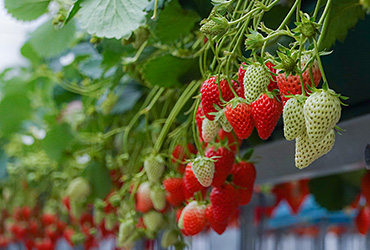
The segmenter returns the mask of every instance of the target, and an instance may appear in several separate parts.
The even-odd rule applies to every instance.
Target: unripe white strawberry
[[[160,213],[152,210],[147,213],[143,215],[143,220],[145,225],[149,231],[155,232],[161,228],[163,223],[163,215]]]
[[[161,211],[165,207],[166,203],[166,192],[162,185],[158,184],[151,187],[150,194],[150,196],[152,203],[154,207],[157,211]]]
[[[328,134],[331,129],[333,129],[339,120],[341,115],[341,109],[340,100],[338,96],[334,91],[330,90],[319,89],[314,92],[306,101],[304,107],[304,114],[308,137],[310,141],[315,143],[320,141]]]
[[[285,104],[283,111],[284,131],[284,137],[289,141],[294,139],[300,136],[305,133],[306,127],[305,128],[304,110],[304,104],[303,100],[298,100],[297,98],[293,97],[288,100]]]
[[[218,133],[220,129],[220,126],[218,122],[214,120],[215,121],[208,120],[206,117],[203,121],[202,126],[202,137],[204,141],[208,143],[212,141]]]
[[[219,122],[222,128],[225,132],[230,132],[234,129],[233,128],[227,119],[224,113],[224,110],[221,110],[222,114],[219,119]]]
[[[215,170],[214,162],[209,158],[205,157],[198,157],[193,161],[192,165],[192,169],[197,179],[202,186],[207,187],[211,185],[212,183],[213,178]]]
[[[160,155],[156,155],[152,154],[145,159],[144,164],[144,168],[148,178],[151,183],[157,183],[161,177],[165,168],[164,161]]]
[[[258,63],[255,64],[247,65],[243,81],[245,93],[245,98],[247,102],[247,103],[251,103],[256,100],[258,99],[258,98],[263,92],[267,87],[270,82],[269,74],[267,70],[265,69],[263,65],[262,65]]]
[[[89,183],[85,178],[81,177],[77,177],[70,182],[66,190],[66,196],[68,196],[70,198],[71,202],[74,201],[80,201],[86,198],[90,193],[90,187]]]
[[[333,146],[335,141],[335,136],[333,128],[321,141],[314,143],[310,141],[306,133],[296,139],[296,143],[295,162],[296,167],[300,169],[304,168],[310,165],[314,161],[320,157],[326,154],[331,150]]]

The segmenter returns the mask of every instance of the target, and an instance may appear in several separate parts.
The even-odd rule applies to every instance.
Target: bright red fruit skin
[[[213,188],[210,195],[210,200],[212,205],[213,211],[213,215],[216,220],[221,223],[223,222],[227,222],[229,218],[233,215],[238,206],[240,201],[240,197],[238,191],[230,184],[225,184],[219,188],[215,187]]]
[[[257,100],[251,103],[251,110],[254,124],[261,139],[266,140],[272,133],[283,111],[283,107],[281,103],[274,97],[270,98],[267,94],[262,94]]]
[[[225,115],[230,124],[233,128],[236,135],[241,139],[247,139],[251,134],[253,130],[254,126],[250,104],[239,102],[235,108],[233,108],[232,104],[228,104],[225,109]]]

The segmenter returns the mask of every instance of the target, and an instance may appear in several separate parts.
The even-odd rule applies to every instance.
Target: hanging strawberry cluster
[[[252,5],[244,2],[244,9],[237,11],[239,6],[233,6],[231,2],[221,1],[215,1],[215,6],[208,19],[202,22],[201,30],[208,38],[201,56],[201,66],[204,77],[211,75],[201,86],[200,106],[205,118],[199,131],[205,142],[209,142],[216,136],[219,126],[229,133],[233,130],[238,139],[247,139],[252,133],[255,127],[260,138],[266,140],[272,134],[281,115],[283,113],[284,135],[287,140],[296,140],[295,164],[297,168],[304,168],[323,155],[329,152],[334,145],[335,137],[334,130],[341,116],[341,96],[330,89],[322,67],[320,56],[328,54],[319,50],[321,40],[320,31],[327,14],[327,7],[317,22],[318,9],[311,16],[301,11],[298,2],[293,5],[289,13],[276,30],[266,27],[262,20],[264,12],[269,11],[278,1],[269,1]],[[268,48],[281,37],[287,37],[292,40],[287,46],[279,45],[278,50],[274,51]],[[287,28],[288,20],[296,12],[296,20],[294,29]],[[243,40],[250,57],[246,59],[240,47]],[[322,88],[318,88],[322,76],[323,82]],[[214,56],[212,60],[208,59],[210,55]],[[266,52],[267,48],[271,53]]]

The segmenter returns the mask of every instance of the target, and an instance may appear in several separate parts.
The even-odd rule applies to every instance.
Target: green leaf
[[[6,136],[13,132],[18,130],[22,122],[30,117],[32,112],[31,105],[27,92],[28,89],[26,85],[21,79],[16,78],[9,81],[6,85],[4,89],[3,96],[0,103],[0,129],[4,136]]]
[[[317,178],[310,181],[309,184],[310,191],[313,195],[318,204],[330,211],[338,211],[349,205],[356,197],[360,190],[342,179],[339,175],[332,175],[334,176],[329,176]]]
[[[26,42],[22,47],[20,51],[23,56],[29,60],[32,64],[36,65],[40,63],[42,59],[41,58],[34,49],[30,43],[31,42]]]
[[[112,188],[112,183],[111,178],[109,174],[109,171],[105,166],[98,162],[94,161],[92,161],[86,168],[83,173],[82,175],[88,179],[92,189],[92,194],[93,198],[97,198],[104,199],[108,193],[109,193]]]
[[[177,0],[173,0],[166,4],[163,11],[159,12],[158,19],[153,22],[153,30],[156,37],[163,43],[170,43],[174,41],[183,37],[187,36],[194,27],[195,23],[199,22],[200,18],[196,12],[190,10],[186,10],[182,9]]]
[[[40,56],[47,57],[52,57],[57,55],[64,51],[65,49],[69,48],[73,40],[76,29],[74,22],[69,23],[60,29],[55,29],[53,25],[51,19],[43,24],[39,27],[32,33],[29,41],[34,49]]]
[[[82,28],[87,30],[88,33],[100,37],[112,38],[114,37],[118,39],[123,38],[129,38],[132,32],[145,23],[146,12],[143,11],[148,2],[147,0],[107,0],[103,1],[99,0],[85,0],[81,3],[80,16],[80,23]]]
[[[173,56],[169,54],[165,54],[151,59],[143,66],[143,75],[146,80],[153,85],[158,85],[162,87],[173,87],[177,85],[180,85],[181,81],[185,74],[189,72],[189,71],[198,70],[198,61],[195,59],[186,59]],[[198,71],[192,74],[194,80],[198,76]]]
[[[349,29],[353,28],[359,20],[364,18],[365,12],[362,7],[357,0],[333,0],[332,5],[328,13],[327,20],[323,23],[327,22],[326,32],[321,35],[323,36],[320,40],[319,49],[321,50],[325,49],[329,50],[332,45],[338,40],[343,42],[347,34]]]
[[[101,65],[102,59],[99,57],[92,57],[94,58],[90,58],[80,63],[78,67],[81,73],[93,79],[99,79],[101,76],[103,72],[103,68],[102,70]]]
[[[5,7],[8,11],[8,13],[18,20],[27,21],[35,20],[36,19],[42,15],[48,10],[48,6],[50,2],[50,0],[5,0]]]
[[[134,83],[130,83],[125,87],[123,88],[119,85],[115,93],[119,95],[119,98],[116,104],[112,109],[110,114],[121,114],[126,112],[132,109],[138,101],[142,95],[142,93],[139,88],[139,85]]]
[[[65,20],[64,25],[65,25],[72,20],[72,19],[77,13],[80,10],[81,6],[81,2],[85,0],[77,0],[73,5],[68,14]]]
[[[59,124],[53,127],[47,134],[45,138],[41,141],[41,145],[42,147],[50,158],[52,158],[56,160],[61,160],[63,153],[68,147],[72,145],[74,137],[74,136],[71,129],[69,125],[65,123],[61,124]]]

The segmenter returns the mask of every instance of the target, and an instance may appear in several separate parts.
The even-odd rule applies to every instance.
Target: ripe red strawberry
[[[183,182],[183,178],[179,177],[172,177],[165,179],[163,182],[164,187],[167,192],[166,198],[169,203],[174,206],[180,206],[185,200]]]
[[[217,149],[214,147],[210,147],[205,153],[205,157],[211,158],[215,156],[219,158],[215,158],[214,167],[215,170],[212,182],[212,186],[217,187],[219,187],[224,184],[224,183],[232,168],[234,162],[235,156],[233,152],[229,150],[224,147],[220,147]]]
[[[201,185],[194,174],[193,170],[192,169],[192,163],[188,163],[188,164],[185,171],[184,180],[184,185],[192,198],[193,194],[199,191],[205,190],[206,188]],[[185,196],[187,199],[186,195]]]
[[[256,177],[256,170],[254,165],[255,164],[242,161],[238,163],[234,163],[231,173],[233,177],[233,183],[241,188],[237,190],[240,192],[241,199],[240,200],[240,205],[245,205],[249,203],[251,199],[253,192],[253,188]]]
[[[43,214],[41,219],[44,226],[46,226],[54,224],[57,220],[56,215],[54,214],[49,213],[45,213]]]
[[[214,218],[212,204],[210,204],[206,207],[205,214],[207,219],[210,224],[211,228],[218,234],[220,235],[223,234],[226,229],[228,225],[228,223],[226,222],[220,222],[218,221]]]
[[[357,229],[360,234],[365,235],[368,233],[370,226],[370,208],[367,206],[363,206],[359,211],[355,219],[355,224]]]
[[[193,144],[189,143],[188,143],[186,149],[185,146],[179,144],[175,146],[175,147],[172,153],[172,157],[171,161],[176,165],[179,167],[177,169],[179,173],[183,174],[185,171],[186,164],[180,163],[179,162],[179,161],[183,162],[191,156],[191,154],[196,154],[197,152]]]
[[[150,198],[150,186],[149,182],[145,182],[141,183],[137,191],[136,198],[136,210],[142,213],[146,213],[147,212],[153,208],[153,206],[152,202]]]
[[[72,238],[75,233],[75,232],[72,228],[68,228],[64,231],[63,236],[67,242],[70,246],[74,246],[74,242],[73,242]]]
[[[370,171],[368,171],[363,175],[361,183],[361,192],[364,196],[366,200],[367,204],[370,204]]]
[[[25,221],[28,221],[30,219],[32,212],[31,208],[27,206],[23,206],[21,209],[22,216]]]
[[[237,150],[237,147],[241,145],[242,141],[241,139],[236,136],[233,132],[226,132],[222,129],[221,128],[218,134],[218,137],[216,138],[216,142],[220,142],[221,140],[221,143],[226,142],[229,148],[234,152],[238,151]],[[223,143],[222,145],[224,145]]]
[[[238,206],[240,201],[240,197],[238,191],[230,184],[225,184],[220,187],[214,187],[211,192],[210,196],[210,200],[212,205],[213,213],[214,218],[219,222],[227,222],[228,220],[233,214]]]
[[[280,102],[275,98],[266,94],[262,94],[257,100],[251,103],[251,109],[253,120],[257,130],[258,134],[261,139],[266,140],[272,133],[282,113],[283,108]]]
[[[237,104],[233,103],[228,104],[225,109],[225,115],[227,119],[233,128],[236,135],[241,139],[247,139],[251,134],[253,130],[254,126],[251,109],[250,105],[244,102],[238,102]]]
[[[206,217],[205,214],[206,206],[197,202],[198,201],[191,201],[183,210],[181,215],[180,222],[182,219],[182,222],[183,228],[188,235],[193,236],[201,232],[205,227],[207,223]]]
[[[298,95],[302,94],[302,91],[300,78],[298,74],[296,75],[289,75],[287,78],[285,73],[278,74],[277,78],[276,78],[280,93],[282,101],[283,101],[283,107],[289,98],[284,96],[287,95]],[[317,64],[318,63],[314,63],[312,67],[313,80],[315,84],[316,88],[319,83],[321,79],[321,73]],[[306,93],[310,93],[309,92],[307,88],[307,85],[312,86],[311,80],[310,78],[309,69],[307,68],[305,72],[302,75],[302,77],[305,88]]]
[[[201,96],[202,108],[205,116],[210,120],[214,120],[214,115],[208,114],[214,112],[218,111],[214,108],[214,104],[221,107],[220,90],[219,92],[218,83],[216,83],[216,78],[215,76],[208,79],[202,84],[201,89]],[[219,84],[220,84],[220,88],[223,100],[227,102],[234,98],[234,94],[230,88],[228,83],[226,80],[222,79]],[[232,85],[238,96],[242,96],[242,88],[236,82],[232,81]]]
[[[270,74],[272,78],[271,80],[270,78],[270,82],[268,86],[268,91],[273,91],[274,89],[278,89],[277,80],[276,81],[276,76],[270,73]],[[268,62],[265,64],[271,72],[276,74],[277,70],[272,67],[276,66],[270,62]]]

